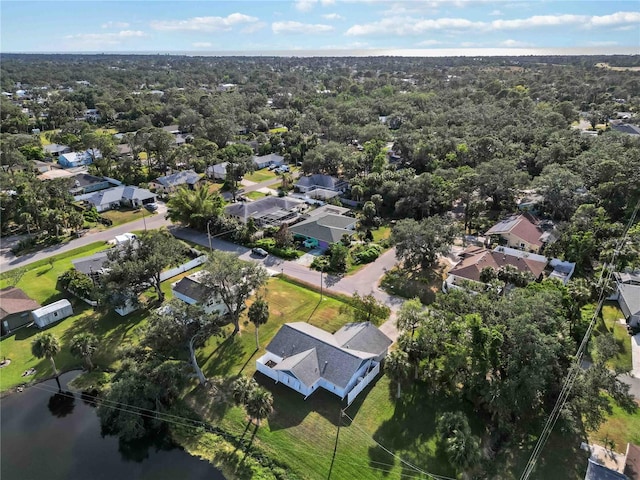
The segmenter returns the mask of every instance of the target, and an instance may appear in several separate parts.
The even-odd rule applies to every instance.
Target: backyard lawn
[[[610,368],[625,371],[632,370],[631,338],[627,331],[626,326],[618,321],[624,317],[616,302],[608,302],[603,306],[601,315],[596,326],[596,333],[603,333],[607,332],[612,333],[620,349],[620,353],[613,359],[609,363]]]
[[[253,191],[246,194],[244,195],[247,197],[252,200],[256,200],[262,198],[266,196],[267,195],[263,193],[258,191]]]

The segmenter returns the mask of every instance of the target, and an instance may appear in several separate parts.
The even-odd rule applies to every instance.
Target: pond
[[[54,379],[25,389],[22,393],[15,393],[1,400],[0,421],[1,446],[0,479],[5,480],[39,480],[108,479],[201,480],[224,480],[222,473],[206,462],[193,457],[169,442],[166,437],[132,443],[120,443],[117,437],[101,435],[100,423],[94,407],[88,399],[83,399],[80,393],[67,391],[66,384],[79,373],[71,372],[60,376],[61,394]]]

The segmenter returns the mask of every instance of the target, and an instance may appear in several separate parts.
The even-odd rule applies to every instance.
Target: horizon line
[[[157,55],[180,56],[257,57],[269,56],[278,57],[429,57],[517,56],[594,56],[598,55],[613,56],[617,55],[626,56],[635,56],[640,55],[640,46],[590,46],[586,47],[574,47],[508,48],[504,47],[478,48],[447,48],[433,49],[391,48],[361,49],[353,48],[317,49],[258,50],[254,51],[240,50],[172,50],[108,51],[104,50],[86,51],[26,51],[0,52],[0,55]]]

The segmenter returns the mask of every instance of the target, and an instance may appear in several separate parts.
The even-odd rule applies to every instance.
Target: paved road
[[[55,245],[46,248],[37,252],[16,257],[11,251],[11,247],[17,240],[14,238],[5,240],[3,239],[0,251],[0,272],[7,271],[24,266],[39,260],[49,258],[47,257],[65,252],[99,241],[107,241],[112,239],[116,236],[134,230],[144,230],[145,226],[149,229],[155,229],[165,226],[172,225],[170,221],[165,219],[166,205],[159,203],[159,208],[156,214],[152,215],[145,211],[145,217],[141,219],[113,228],[99,232],[88,234],[82,237],[63,244]]]
[[[251,253],[250,249],[220,239],[212,238],[211,243],[212,248],[237,254],[241,259],[259,262],[266,268],[276,273],[281,273],[313,285],[338,293],[351,295],[356,291],[364,295],[372,293],[375,298],[383,302],[391,308],[392,312],[391,318],[380,327],[382,331],[395,341],[399,335],[395,326],[396,313],[404,300],[398,297],[392,296],[381,290],[378,285],[380,279],[388,269],[392,268],[395,263],[395,249],[386,252],[375,262],[366,266],[353,275],[341,277],[321,273],[293,261],[286,261],[271,255],[261,258]],[[209,246],[207,234],[193,230],[174,226],[170,229],[176,237],[190,241],[206,247]]]

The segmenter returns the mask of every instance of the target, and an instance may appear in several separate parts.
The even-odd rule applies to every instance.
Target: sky
[[[505,0],[314,0],[208,1],[156,0],[133,1],[1,0],[0,5],[0,52],[186,52],[199,53],[224,52],[246,54],[265,52],[321,51],[331,53],[360,51],[375,54],[410,54],[414,52],[453,52],[492,51],[497,54],[521,54],[551,51],[561,53],[640,53],[640,1]]]

